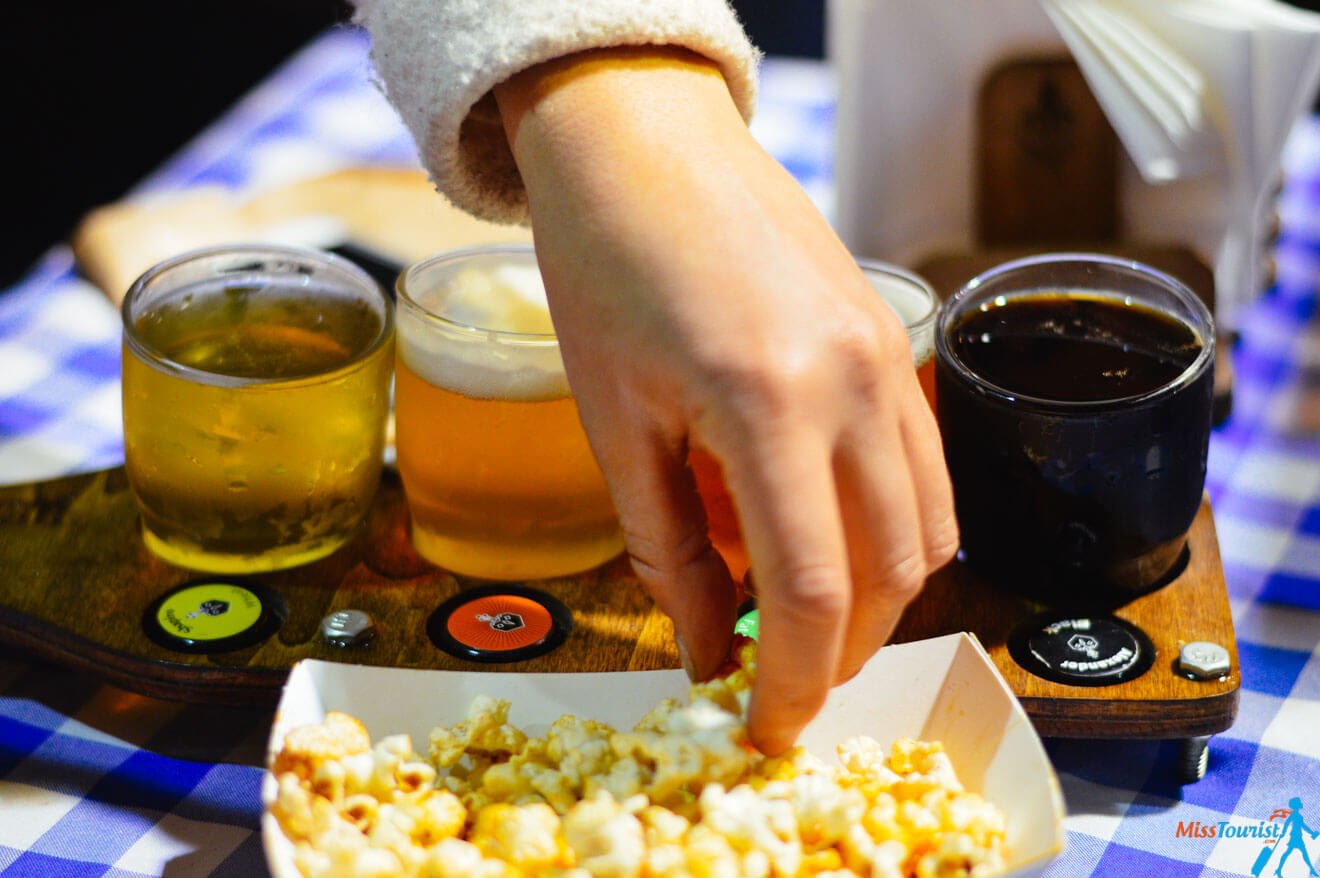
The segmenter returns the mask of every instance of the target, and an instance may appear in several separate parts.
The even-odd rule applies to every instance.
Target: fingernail
[[[682,667],[691,681],[695,682],[697,679],[696,670],[688,650],[684,641],[681,636],[676,635],[675,638],[676,645]]]
[[[748,715],[748,726],[749,738],[754,747],[764,755],[772,757],[780,755],[791,746],[791,741],[784,742],[779,739],[783,736],[776,734],[767,735],[766,731],[750,719],[751,713],[749,708]]]

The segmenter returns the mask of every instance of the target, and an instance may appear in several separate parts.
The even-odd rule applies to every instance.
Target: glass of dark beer
[[[936,409],[953,486],[965,564],[991,584],[1055,605],[1079,605],[1139,594],[1168,582],[1186,561],[1186,536],[1202,502],[1211,419],[1214,349],[1212,317],[1200,299],[1177,279],[1137,262],[1090,254],[1048,254],[1007,263],[972,279],[944,304],[936,330]]]

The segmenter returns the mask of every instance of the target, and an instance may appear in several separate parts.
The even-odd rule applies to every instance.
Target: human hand
[[[622,523],[634,569],[661,609],[669,615],[695,676],[710,675],[725,658],[734,619],[734,591],[727,570],[707,538],[703,510],[685,459],[689,446],[699,443],[718,460],[735,503],[755,574],[761,613],[758,676],[748,716],[753,743],[768,754],[783,752],[822,704],[830,686],[851,677],[888,638],[905,604],[956,549],[957,533],[940,436],[914,376],[905,331],[797,183],[752,140],[714,66],[685,51],[651,47],[586,53],[526,71],[495,90],[507,132],[528,192],[538,255],[571,386]]]

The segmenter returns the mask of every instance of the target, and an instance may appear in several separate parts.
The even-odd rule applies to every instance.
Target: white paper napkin
[[[1144,180],[1153,184],[1202,176],[1218,179],[1222,187],[1223,229],[1214,261],[1221,320],[1232,323],[1232,311],[1258,291],[1261,266],[1261,225],[1269,211],[1287,135],[1314,98],[1320,75],[1320,16],[1270,0],[1040,0],[1068,46]]]

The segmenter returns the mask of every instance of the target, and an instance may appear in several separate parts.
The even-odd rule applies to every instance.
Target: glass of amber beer
[[[922,277],[901,268],[881,262],[862,259],[857,261],[864,275],[872,287],[895,312],[905,328],[918,381],[929,404],[934,407],[935,330],[938,313],[938,299],[934,290]]]
[[[366,515],[380,479],[393,357],[393,305],[377,284],[348,261],[318,251],[253,245],[221,247],[189,253],[155,266],[133,283],[123,303],[123,406],[126,470],[141,516],[144,541],[159,557],[179,566],[221,573],[249,573],[287,568],[325,557],[352,537]]]
[[[423,557],[455,573],[488,579],[523,580],[565,575],[595,567],[621,552],[624,540],[602,475],[588,443],[565,374],[533,248],[529,245],[503,245],[448,251],[411,266],[398,281],[398,337],[395,400],[397,462],[410,514],[412,544]]]
[[[896,313],[906,329],[914,367],[921,387],[929,404],[934,405],[934,332],[938,308],[938,299],[932,287],[919,276],[893,265],[872,260],[859,259],[858,264],[871,286]],[[726,489],[719,464],[704,449],[694,446],[689,453],[689,462],[708,518],[708,533],[713,545],[722,556],[736,581],[743,581],[749,566],[749,560],[732,500]]]

